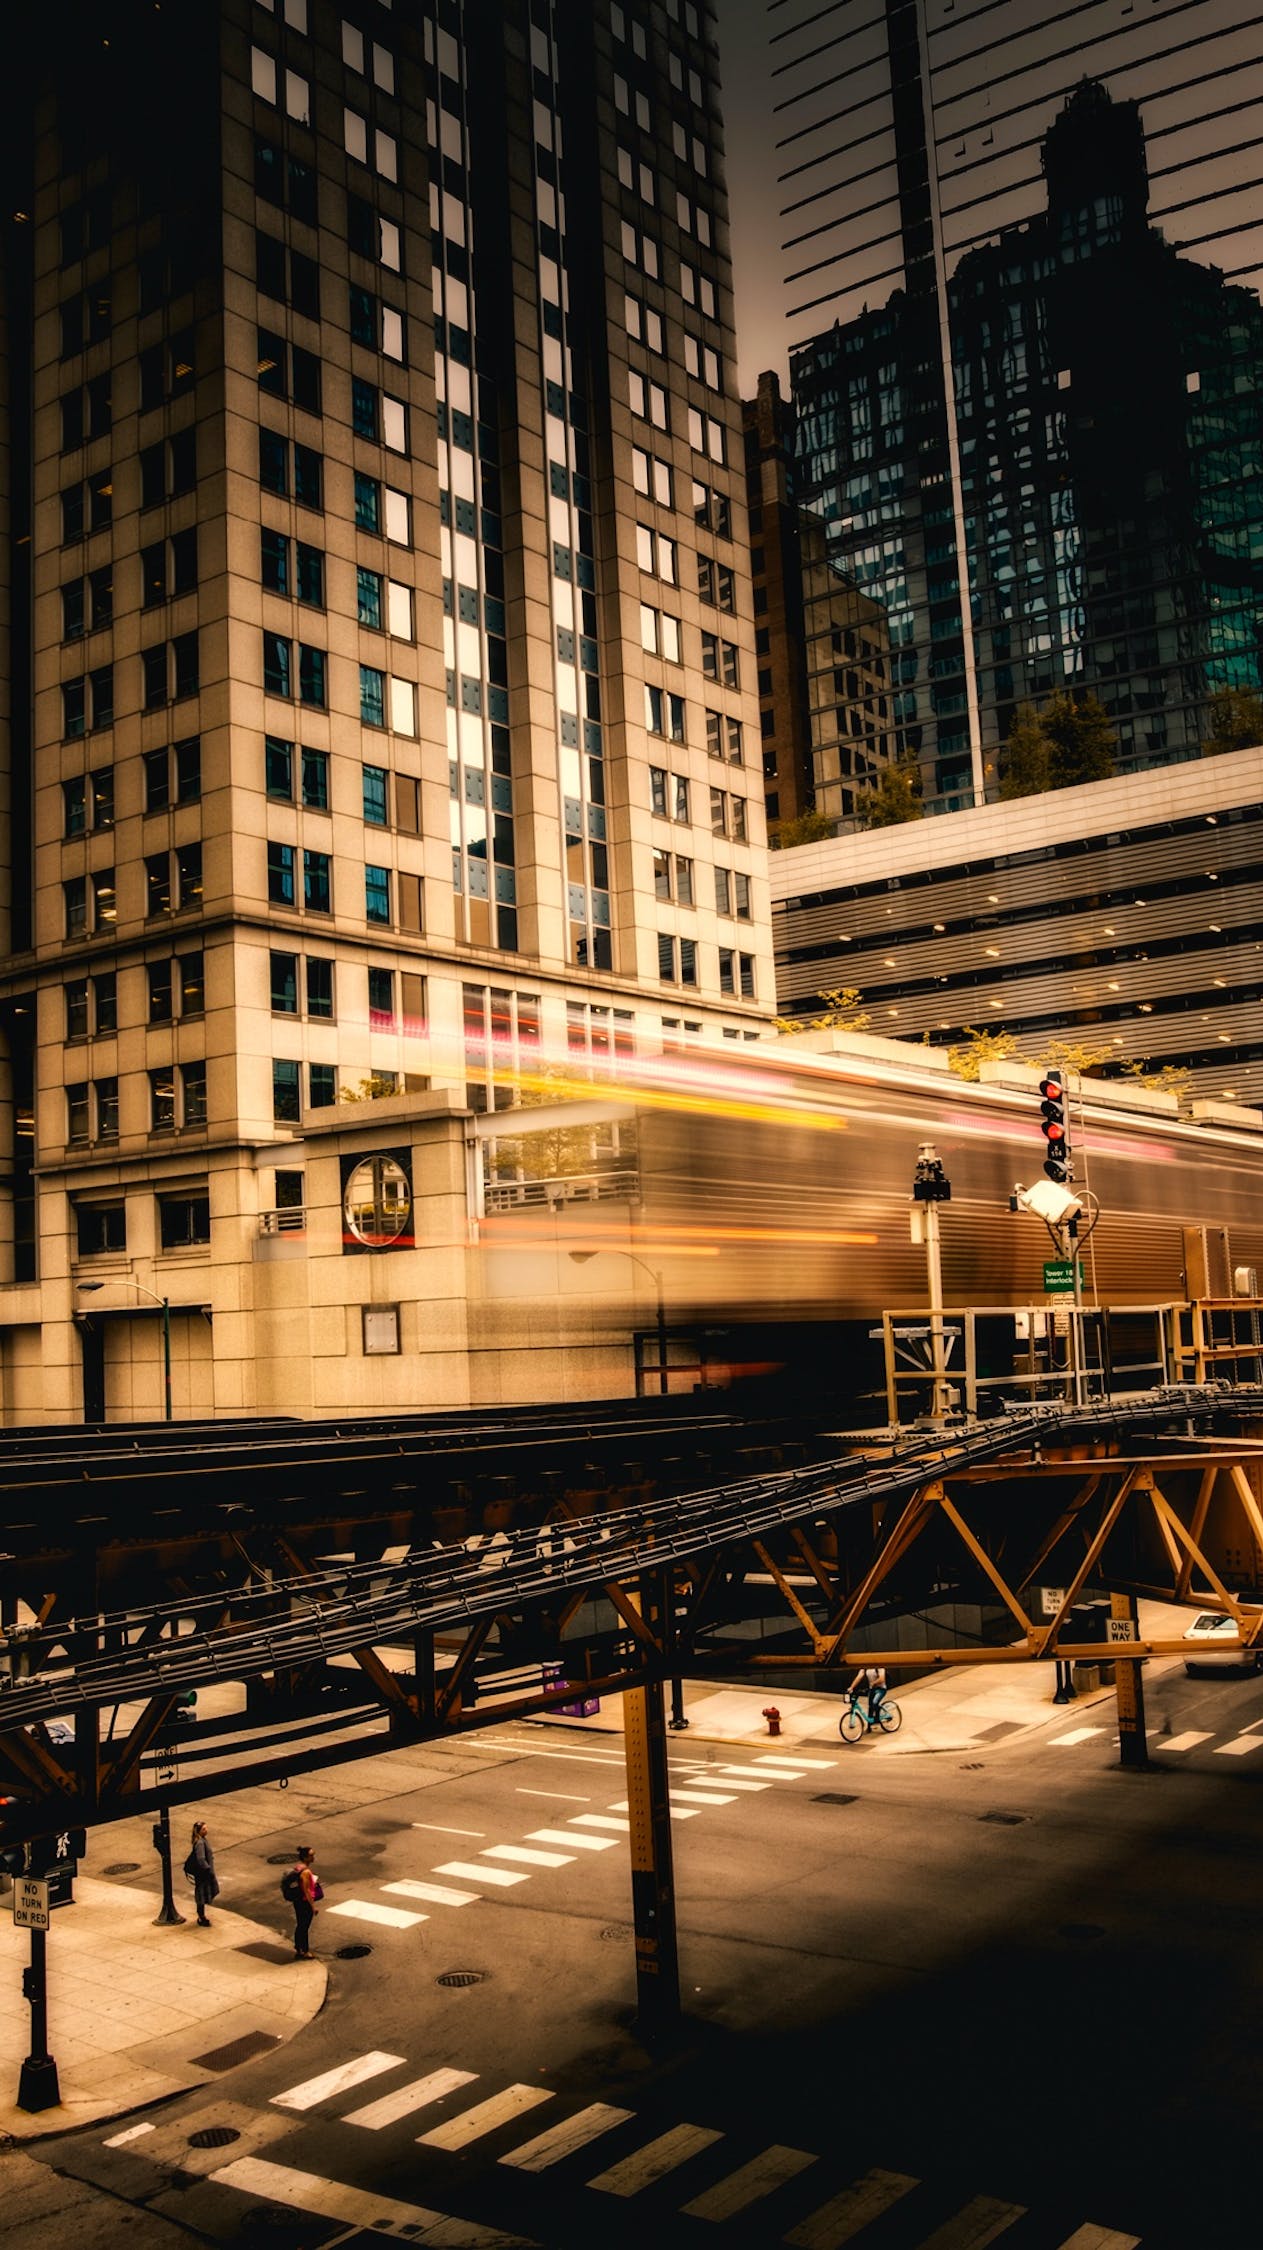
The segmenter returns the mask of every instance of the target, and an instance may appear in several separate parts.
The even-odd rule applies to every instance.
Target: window
[[[87,707],[86,680],[82,675],[62,683],[62,730],[64,739],[76,739],[82,737],[87,727]]]
[[[638,447],[633,447],[633,481],[636,491],[667,508],[673,507],[673,473],[670,465]]]
[[[362,664],[360,668],[360,712],[362,724],[373,727],[385,727],[385,675],[381,670]]]
[[[306,961],[306,1004],[309,1018],[332,1020],[334,1013],[334,965],[331,959],[315,956]]]
[[[390,923],[390,873],[388,869],[370,864],[365,867],[366,913],[367,920],[374,923]]]
[[[65,1090],[66,1106],[66,1139],[68,1145],[86,1144],[90,1137],[90,1116],[89,1087],[87,1082],[75,1082],[67,1085]]]
[[[640,569],[673,585],[678,584],[677,567],[677,542],[650,527],[638,524],[636,528],[638,561]]]
[[[268,797],[289,801],[293,799],[293,743],[270,735],[265,737],[265,786]]]
[[[261,581],[265,589],[284,595],[290,591],[290,539],[280,532],[264,528],[261,533]]]
[[[684,358],[686,370],[691,376],[704,382],[708,388],[718,391],[722,389],[722,368],[718,352],[687,332],[684,338]]]
[[[678,822],[688,823],[690,819],[689,784],[686,778],[677,775],[673,777],[673,818]]]
[[[734,689],[740,687],[739,666],[739,653],[735,644],[721,640],[713,633],[703,631],[701,636],[703,673],[706,678]]]
[[[720,464],[726,463],[726,430],[724,425],[716,419],[691,406],[687,410],[688,435],[691,448]]]
[[[295,905],[295,850],[292,846],[269,842],[267,849],[267,892],[270,903],[291,906]]]
[[[693,511],[697,525],[723,538],[731,538],[731,514],[728,494],[710,488],[704,484],[694,481],[692,488]]]
[[[649,772],[651,803],[652,812],[664,818],[667,814],[667,774],[665,770],[650,766]]]
[[[76,1204],[75,1209],[78,1256],[82,1258],[124,1252],[126,1247],[125,1206],[122,1202],[107,1204]]]
[[[329,854],[305,849],[303,853],[304,905],[308,911],[327,913],[331,911],[331,860]]]
[[[363,817],[366,823],[385,826],[388,822],[387,791],[388,776],[386,770],[377,766],[365,765],[362,770]]]
[[[311,1063],[309,1067],[309,1101],[312,1108],[330,1107],[337,1101],[337,1076],[336,1067],[332,1065]]]
[[[272,1012],[276,1014],[298,1015],[298,957],[292,953],[272,951],[270,955],[270,1003]]]
[[[288,698],[292,695],[292,646],[288,638],[266,631],[262,635],[263,681],[265,693]]]
[[[148,1072],[150,1095],[150,1132],[156,1134],[174,1132],[176,1122],[174,1069],[170,1064]]]
[[[356,470],[354,474],[354,513],[356,528],[377,533],[381,528],[381,490],[379,482]]]
[[[329,810],[328,757],[327,752],[312,750],[304,747],[301,754],[302,803],[307,809],[325,811]]]
[[[352,428],[356,435],[376,441],[380,433],[380,408],[379,393],[375,385],[353,375],[351,384],[352,404]]]
[[[383,622],[382,588],[383,584],[382,574],[362,566],[357,566],[357,615],[359,624],[365,628],[381,630]]]
[[[148,1001],[148,1020],[152,1025],[173,1020],[173,966],[170,960],[147,963]]]
[[[194,488],[196,481],[196,431],[191,426],[167,439],[142,449],[140,454],[141,476],[141,508],[147,509]]]
[[[81,577],[61,586],[62,614],[62,640],[67,641],[81,638],[84,634],[86,619],[85,582]]]
[[[64,1036],[68,1043],[88,1038],[90,1028],[89,1013],[89,980],[85,977],[68,981],[64,987],[65,1028]]]
[[[209,1243],[211,1238],[209,1192],[204,1188],[191,1192],[158,1196],[159,1238],[163,1250],[179,1249]]]
[[[203,1060],[180,1065],[180,1084],[183,1127],[187,1129],[205,1126],[207,1119],[207,1065]]]
[[[310,707],[324,709],[327,703],[326,672],[326,652],[320,648],[299,643],[299,696],[302,703]]]
[[[178,955],[176,965],[180,997],[180,1011],[182,1019],[203,1014],[205,1003],[204,957],[201,951]]]
[[[367,972],[369,1023],[371,1029],[395,1029],[394,973],[389,969],[369,967]]]

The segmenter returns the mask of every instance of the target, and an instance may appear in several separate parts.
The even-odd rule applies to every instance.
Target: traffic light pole
[[[161,1911],[154,1919],[154,1926],[171,1926],[185,1923],[186,1918],[175,1908],[172,1883],[170,1817],[169,1808],[164,1800],[160,1810],[159,1820],[153,1827],[153,1843],[160,1856],[163,1892]]]
[[[30,1932],[30,1967],[24,1972],[23,1991],[31,2011],[31,2050],[21,2067],[17,2107],[29,2112],[40,2112],[60,2104],[60,2095],[57,2066],[48,2049],[46,1930],[33,1927]]]

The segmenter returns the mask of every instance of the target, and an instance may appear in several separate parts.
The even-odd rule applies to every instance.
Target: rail
[[[0,1732],[108,1705],[171,1696],[220,1681],[240,1681],[427,1633],[465,1627],[514,1607],[533,1607],[692,1560],[733,1541],[750,1542],[786,1525],[916,1493],[931,1469],[936,1479],[1075,1431],[1089,1438],[1150,1426],[1203,1423],[1263,1411],[1263,1388],[1210,1387],[1171,1389],[1095,1406],[1025,1405],[960,1432],[937,1430],[895,1444],[879,1462],[856,1454],[623,1510],[619,1514],[505,1531],[492,1549],[413,1549],[396,1560],[343,1565],[241,1591],[225,1626],[223,1592],[132,1609],[10,1635],[0,1650]],[[56,1650],[56,1669],[41,1666]],[[176,1634],[158,1637],[174,1621]]]
[[[484,1187],[484,1208],[487,1213],[504,1213],[520,1209],[555,1208],[565,1203],[638,1200],[640,1192],[640,1175],[635,1169],[619,1169],[556,1177],[512,1181],[489,1179]]]

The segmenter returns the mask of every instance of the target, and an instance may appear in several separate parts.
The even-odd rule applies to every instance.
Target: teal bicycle
[[[898,1731],[902,1723],[902,1713],[898,1704],[885,1694],[881,1695],[874,1711],[868,1689],[860,1688],[851,1692],[846,1709],[842,1712],[839,1723],[839,1733],[843,1741],[852,1744],[861,1741],[869,1730],[890,1733]]]

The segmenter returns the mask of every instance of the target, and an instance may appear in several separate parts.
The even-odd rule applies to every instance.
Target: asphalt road
[[[1259,1896],[1263,1796],[1246,1729],[1263,1727],[1263,1680],[1173,1674],[1150,1682],[1155,1771],[1122,1774],[1109,1731],[1079,1733],[1073,1712],[1052,1712],[1041,1734],[974,1754],[905,1755],[873,1739],[780,1775],[756,1752],[673,1738],[674,1844],[685,2018],[677,2038],[649,2052],[636,2036],[621,1743],[522,1725],[431,1752],[427,1785],[367,1808],[304,1815],[327,1891],[317,1946],[369,1945],[357,1960],[334,1960],[329,2004],[298,2040],[149,2118],[152,2130],[111,2148],[109,2126],[48,2143],[42,2159],[132,2205],[163,2213],[203,2242],[309,2246],[384,2238],[461,2242],[522,2237],[549,2250],[658,2243],[877,2250],[1099,2250],[1186,2250],[1257,2235],[1258,2123],[1263,2086]],[[240,1910],[280,1920],[269,1840],[220,1852],[221,1876]],[[500,2234],[425,2228],[421,2212],[463,2219]],[[235,2138],[190,2153],[189,2135],[218,2127]]]

